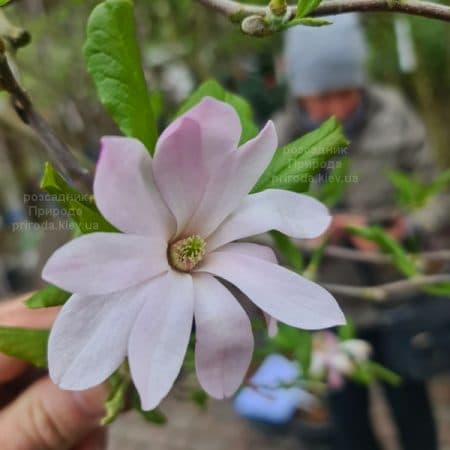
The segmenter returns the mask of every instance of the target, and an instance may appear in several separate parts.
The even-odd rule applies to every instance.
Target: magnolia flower
[[[234,241],[274,229],[296,238],[314,238],[325,231],[331,221],[327,209],[319,202],[307,196],[281,190],[268,190],[254,194],[248,194],[272,158],[277,147],[277,135],[270,121],[257,137],[238,148],[241,131],[240,121],[232,107],[207,97],[167,128],[160,137],[153,160],[140,142],[131,138],[104,136],[94,182],[94,194],[99,210],[121,233],[92,233],[77,238],[56,251],[43,269],[43,279],[73,293],[58,316],[50,335],[48,351],[49,372],[53,381],[64,389],[83,390],[100,383],[113,373],[126,357],[144,409],[153,409],[167,395],[180,370],[189,341],[194,317],[196,330],[195,364],[198,378],[203,388],[213,397],[222,398],[232,395],[240,385],[249,365],[254,345],[250,320],[239,303],[219,280],[224,279],[238,288],[266,313],[272,329],[275,320],[306,329],[317,329],[343,324],[344,317],[333,297],[321,287],[278,265],[272,250],[259,245]]]
[[[343,386],[345,376],[351,376],[354,372],[358,364],[368,359],[372,351],[370,344],[363,340],[357,339],[352,339],[340,341],[333,332],[324,331],[315,334],[313,340],[313,353],[309,373],[314,376],[321,378],[325,377],[330,387],[337,390]]]

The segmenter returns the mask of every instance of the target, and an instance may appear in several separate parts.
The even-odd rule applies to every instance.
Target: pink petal
[[[345,319],[343,314],[332,295],[320,286],[280,266],[253,257],[217,251],[208,255],[199,267],[199,271],[211,273],[224,279],[233,284],[252,300],[255,304],[275,318],[289,325],[305,329],[320,329],[345,324]]]
[[[167,394],[175,382],[182,365],[189,341],[193,321],[194,301],[194,296],[192,276],[171,271],[166,276],[158,278],[151,283],[152,292],[148,293],[147,299],[132,330],[129,341],[128,348],[129,361],[132,377],[140,396],[142,408],[148,410],[155,408]]]
[[[112,374],[125,359],[129,334],[139,311],[147,297],[148,287],[144,284],[130,289],[112,294],[100,296],[81,296],[75,293],[63,307],[56,320],[51,331],[48,347],[49,372],[52,380],[62,388],[72,390],[83,390],[99,384]]]
[[[149,237],[114,233],[93,233],[76,238],[57,250],[46,263],[42,273],[43,279],[70,292],[87,295],[102,295],[122,290],[150,279],[170,269],[167,260],[167,245],[160,241]]]
[[[208,251],[212,251],[228,242],[272,230],[277,230],[289,236],[296,238],[314,238],[322,234],[328,227],[331,221],[331,217],[326,207],[314,198],[305,195],[283,190],[270,189],[259,193],[247,196],[240,205],[220,226],[208,240]]]
[[[112,224],[125,233],[131,233],[151,235],[167,241],[175,230],[174,220],[161,198],[154,183],[151,165],[151,159],[144,145],[136,139],[120,137],[103,137],[101,154],[97,166],[94,183],[94,193],[97,205],[102,213]]]
[[[199,205],[208,181],[208,174],[204,165],[202,153],[207,150],[202,147],[201,128],[197,122],[187,117],[177,121],[177,127],[171,127],[172,133],[165,133],[164,137],[159,139],[153,165],[154,178],[163,198],[177,220],[177,234],[181,232]]]
[[[273,250],[269,247],[257,244],[251,243],[242,242],[238,243],[232,243],[228,244],[219,250],[238,254],[246,255],[265,260],[272,263],[277,264],[277,259],[275,254]],[[268,329],[268,333],[270,337],[274,337],[278,332],[278,325],[277,320],[272,317],[267,313],[263,312]]]
[[[196,339],[195,358],[198,379],[203,388],[213,397],[219,399],[232,396],[242,383],[251,361],[254,345],[251,324],[246,312],[229,291],[219,282],[209,275],[205,274],[195,274],[194,279]]]
[[[226,154],[238,147],[242,130],[240,120],[234,108],[223,102],[218,101],[211,97],[205,97],[204,99],[170,125],[162,134],[160,140],[164,139],[169,135],[179,126],[179,122],[184,118],[188,118],[196,121],[201,126],[202,138],[202,148],[206,150],[203,156],[208,173],[211,173],[223,159]]]
[[[275,128],[272,122],[269,122],[259,135],[245,144],[238,150],[230,153],[217,170],[212,174],[199,208],[194,215],[187,228],[186,234],[198,234],[205,238],[209,236],[232,211],[239,205],[255,184],[261,174],[270,162],[277,147],[277,138]]]

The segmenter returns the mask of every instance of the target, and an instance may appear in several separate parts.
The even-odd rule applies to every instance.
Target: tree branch
[[[334,294],[371,301],[378,303],[383,303],[393,301],[397,301],[406,299],[412,295],[419,293],[425,287],[446,282],[450,282],[450,274],[439,274],[437,275],[423,275],[417,276],[404,280],[397,281],[376,286],[351,286],[336,284],[320,283],[327,289]]]
[[[80,163],[74,156],[70,150],[58,137],[44,118],[35,110],[30,98],[20,85],[15,76],[8,60],[8,46],[13,50],[27,43],[29,39],[29,35],[25,32],[21,32],[16,28],[11,26],[0,10],[0,90],[5,90],[10,94],[13,107],[22,121],[33,129],[37,136],[44,146],[53,165],[64,175],[68,178],[81,183],[86,187],[91,185],[91,178],[88,170],[83,168]],[[8,33],[13,29],[14,35],[9,37]]]
[[[319,5],[312,13],[311,16],[321,16],[332,15],[351,12],[365,12],[374,11],[397,12],[445,21],[450,21],[450,7],[445,5],[432,2],[416,0],[328,0]],[[230,0],[197,0],[201,3],[233,19],[241,20],[245,17],[252,15],[266,16],[267,8],[262,6],[249,5],[241,2]],[[292,18],[296,12],[296,6],[289,6]]]
[[[392,265],[392,258],[387,254],[379,252],[364,252],[359,250],[333,245],[327,245],[324,250],[324,255],[333,258],[342,259],[348,261],[367,263],[379,265]],[[414,254],[409,255],[422,266],[432,262],[446,262],[450,261],[450,250],[438,250],[436,251],[431,251]],[[301,243],[299,248],[307,253],[311,253],[315,248],[307,243]]]

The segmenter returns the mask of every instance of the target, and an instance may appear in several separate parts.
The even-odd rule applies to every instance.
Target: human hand
[[[0,416],[0,450],[100,450],[105,448],[105,434],[98,424],[104,413],[104,403],[108,391],[103,385],[84,392],[76,392],[64,391],[55,386],[45,374],[36,381],[36,374],[22,361],[0,354]],[[59,308],[49,308],[38,310],[29,310],[21,303],[24,298],[0,304],[0,324],[4,326],[15,326],[33,328],[50,328]]]

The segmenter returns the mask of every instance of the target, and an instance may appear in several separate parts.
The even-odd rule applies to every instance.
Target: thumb
[[[107,394],[107,389],[104,385],[82,392],[62,391],[47,378],[35,383],[26,390],[11,404],[0,412],[0,449],[5,450],[60,450],[67,449],[77,444],[99,427],[100,420],[104,413],[104,404]]]

